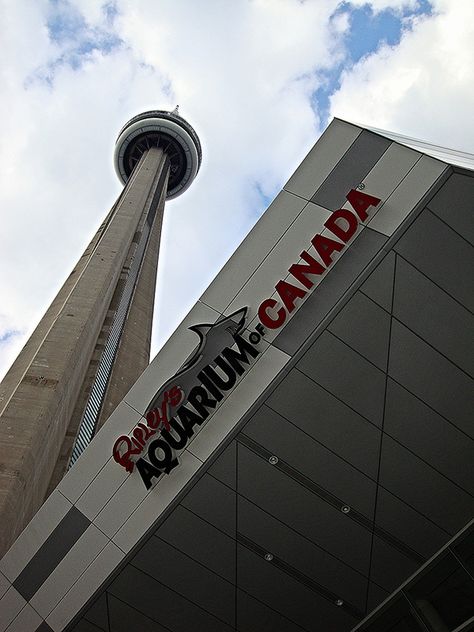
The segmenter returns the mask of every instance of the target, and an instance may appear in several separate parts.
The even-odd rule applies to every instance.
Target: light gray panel
[[[238,589],[237,594],[237,629],[241,632],[271,632],[304,632],[304,629],[277,612],[269,608],[259,601],[253,598],[248,594]]]
[[[375,520],[378,527],[391,534],[421,556],[428,560],[438,549],[446,543],[451,536],[408,505],[383,488],[379,486],[377,501],[377,511]]]
[[[239,493],[246,498],[282,522],[336,557],[343,560],[353,568],[364,574],[368,573],[370,546],[370,533],[347,514],[332,506],[291,477],[283,473],[240,444],[238,453],[239,463]],[[352,546],[357,541],[357,547]]]
[[[331,332],[382,370],[386,371],[389,343],[390,321],[390,315],[362,293],[358,291],[344,307],[330,324],[328,328]]]
[[[149,575],[129,564],[122,570],[109,587],[108,592],[133,607],[140,603],[140,611],[146,616],[160,623],[164,627],[176,632],[189,632],[189,630],[202,630],[206,632],[231,632],[233,627],[229,626],[193,603],[154,579]]]
[[[373,519],[376,487],[375,482],[351,466],[266,406],[262,406],[242,431],[244,435],[248,436],[285,462],[328,492],[341,500],[341,505],[348,504],[371,520]]]
[[[398,384],[388,379],[384,431],[418,455],[443,474],[474,495],[474,442],[421,401]]]
[[[318,441],[366,474],[376,480],[379,456],[380,432],[376,427],[335,397],[316,384],[300,371],[293,369],[266,401],[268,405]]]
[[[73,505],[71,508],[27,565],[15,581],[13,585],[26,600],[30,599],[84,532],[90,524],[90,520]]]
[[[393,284],[394,278],[395,253],[391,250],[382,260],[366,280],[361,287],[361,291],[386,310],[391,313],[392,305]]]
[[[367,578],[313,544],[305,538],[293,531],[253,504],[240,497],[238,507],[238,528],[239,532],[265,550],[270,552],[289,565],[329,591],[349,602],[361,611],[365,611],[365,605],[367,585]]]
[[[106,632],[131,632],[136,630],[138,632],[169,632],[170,628],[165,628],[153,620],[139,612],[140,603],[136,603],[134,608],[130,606],[111,595],[108,596],[110,611],[110,631],[108,627]]]
[[[236,480],[236,442],[232,442],[208,469],[208,473],[235,490]]]
[[[474,177],[466,175],[457,174],[453,174],[428,204],[429,209],[431,210],[458,232],[467,240],[474,245]]]
[[[235,540],[229,537],[182,506],[178,506],[156,532],[158,537],[184,552],[184,553],[226,579],[232,583],[235,579]],[[214,499],[208,499],[208,503],[212,503]]]
[[[368,131],[364,130],[354,142],[314,195],[311,201],[330,210],[335,210],[341,207],[345,201],[345,195],[352,189],[356,188],[378,161],[392,143],[392,141]]]
[[[134,557],[132,564],[156,579],[161,583],[191,601],[230,626],[234,626],[235,618],[235,591],[234,586],[217,575],[201,564],[191,559],[186,555],[157,537],[152,537],[145,543]]]
[[[395,250],[454,298],[470,310],[474,312],[474,293],[472,289],[472,280],[474,276],[474,248],[463,239],[430,211],[424,210],[398,242],[395,246]]]
[[[239,587],[248,592],[275,610],[284,613],[293,621],[307,630],[314,630],[314,625],[316,621],[320,630],[338,630],[338,632],[349,632],[358,620],[332,603],[325,599],[272,564],[243,547],[239,546],[238,551],[238,575]]]
[[[471,313],[423,275],[418,270],[401,258],[397,258],[396,275],[393,315],[404,323],[417,334],[449,359],[471,375],[474,375],[474,318]]]
[[[392,324],[392,330],[389,375],[467,434],[474,438],[474,426],[472,418],[472,380],[462,371],[401,324],[394,320]]]
[[[373,423],[380,426],[382,422],[385,382],[386,375],[326,330],[312,345],[296,365],[300,370]]]
[[[474,499],[435,470],[386,435],[384,435],[382,447],[380,478],[380,485],[388,490],[452,535],[464,526],[472,516],[474,511]]]
[[[235,492],[216,479],[206,474],[195,484],[182,500],[182,505],[219,529],[232,537],[235,537],[235,507],[236,503]]]
[[[325,277],[272,343],[276,347],[291,355],[304,343],[352,284],[386,242],[387,237],[369,228],[365,228],[331,269]]]

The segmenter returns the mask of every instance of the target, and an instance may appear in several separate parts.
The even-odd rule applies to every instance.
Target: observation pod
[[[151,147],[158,147],[166,153],[170,161],[170,171],[166,199],[176,198],[188,188],[194,179],[200,167],[202,155],[200,141],[195,131],[189,123],[180,116],[176,107],[174,111],[155,110],[144,112],[130,119],[121,130],[117,139],[114,154],[114,167],[121,182],[125,184],[142,155]]]

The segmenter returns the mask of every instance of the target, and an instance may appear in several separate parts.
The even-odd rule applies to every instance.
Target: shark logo
[[[160,476],[163,472],[169,474],[178,463],[176,452],[183,450],[194,433],[196,425],[200,426],[234,386],[260,352],[256,346],[260,339],[260,334],[253,332],[246,339],[243,335],[247,312],[246,307],[211,324],[194,325],[189,329],[197,334],[199,341],[191,355],[174,375],[164,383],[151,400],[147,408],[146,423],[139,423],[133,430],[131,436],[123,435],[115,442],[113,452],[114,460],[131,473],[136,466],[147,489],[152,486],[152,479]],[[141,455],[146,452],[146,457]]]

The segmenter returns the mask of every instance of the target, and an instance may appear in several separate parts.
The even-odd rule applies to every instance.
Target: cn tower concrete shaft
[[[116,314],[122,291],[146,222],[152,222],[148,239],[110,375],[97,426],[107,418],[148,364],[161,227],[169,173],[169,159],[162,149],[153,146],[143,153],[120,196],[2,382],[0,390],[0,556],[5,552],[40,506],[49,490],[60,480],[66,470],[103,347]]]

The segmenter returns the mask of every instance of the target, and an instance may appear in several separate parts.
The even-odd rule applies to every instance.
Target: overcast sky
[[[167,206],[159,271],[153,350],[154,355],[238,245],[334,116],[385,129],[474,153],[474,0],[352,0],[117,0],[103,3],[99,0],[0,0],[1,89],[0,106],[2,136],[0,148],[0,377],[10,365],[114,201],[121,188],[112,166],[113,147],[119,129],[131,116],[148,109],[179,108],[199,134],[203,148],[203,166],[190,190]]]

